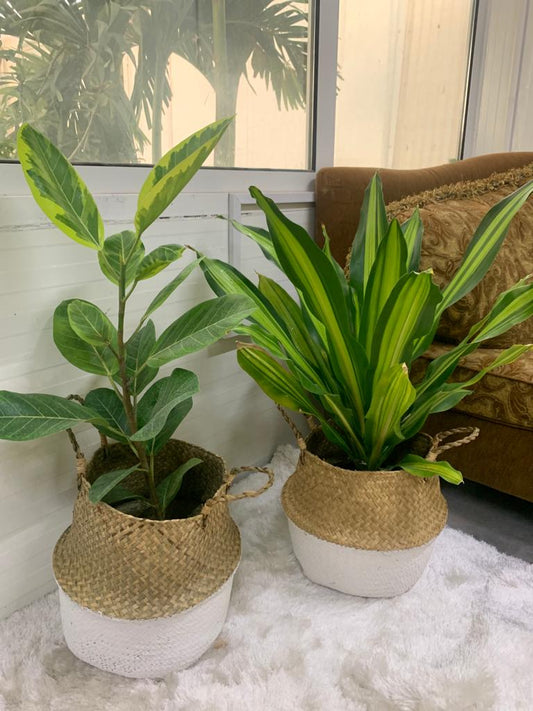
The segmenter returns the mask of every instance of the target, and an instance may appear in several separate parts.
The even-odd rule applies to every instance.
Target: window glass
[[[463,119],[464,99],[469,60],[472,0],[340,0],[339,65],[338,93],[336,114],[335,164],[342,165],[406,168],[415,168],[443,163],[459,158]]]
[[[305,169],[310,168],[309,131],[311,44],[311,1],[274,0],[3,0],[0,4],[0,158],[16,159],[15,140],[17,128],[27,120],[49,137],[72,161],[120,164],[153,162],[183,137],[215,119],[236,114],[234,125],[217,148],[210,164],[226,167]]]

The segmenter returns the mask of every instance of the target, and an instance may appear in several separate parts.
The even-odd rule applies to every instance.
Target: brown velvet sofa
[[[491,154],[434,167],[416,170],[378,169],[382,179],[389,218],[396,217],[402,222],[418,207],[425,227],[422,254],[422,268],[433,267],[436,281],[443,286],[456,268],[467,244],[482,217],[492,205],[533,177],[533,152]],[[459,426],[476,425],[482,430],[479,438],[470,445],[447,452],[449,461],[463,472],[464,477],[533,502],[533,354],[529,353],[522,360],[494,371],[477,384],[474,393],[461,402],[455,410],[430,416],[424,429],[430,433]],[[497,294],[533,270],[533,196],[514,219],[501,252],[482,283],[468,296],[446,312],[432,347],[414,366],[414,378],[420,376],[432,359],[463,338],[471,325],[485,314]],[[364,191],[376,169],[338,167],[319,170],[316,183],[316,209],[317,235],[321,235],[321,224],[325,225],[331,240],[332,252],[343,267],[357,226]],[[500,350],[513,343],[533,343],[533,317],[477,351],[462,362],[454,377],[465,381],[496,356]]]

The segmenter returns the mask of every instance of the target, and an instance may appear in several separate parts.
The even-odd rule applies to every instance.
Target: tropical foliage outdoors
[[[237,325],[255,308],[252,300],[242,294],[202,301],[180,316],[157,337],[152,317],[198,265],[198,259],[189,262],[149,303],[135,328],[127,335],[125,325],[127,305],[136,288],[182,258],[187,249],[179,244],[163,245],[146,254],[142,234],[162,213],[196,173],[230,124],[231,118],[214,123],[197,132],[168,152],[150,172],[139,194],[133,229],[105,237],[103,223],[94,199],[74,168],[51,142],[27,124],[19,130],[18,155],[34,198],[48,218],[72,240],[94,251],[102,274],[116,287],[118,316],[116,326],[97,305],[81,299],[71,298],[60,303],[53,314],[53,340],[65,359],[81,370],[107,378],[108,386],[93,389],[83,397],[66,398],[54,395],[0,392],[0,438],[15,441],[31,440],[66,430],[88,421],[103,435],[125,445],[136,455],[136,465],[105,472],[91,486],[89,497],[93,502],[102,500],[115,505],[134,500],[141,504],[142,516],[163,519],[179,491],[185,473],[200,461],[195,458],[182,463],[160,482],[156,482],[156,459],[192,407],[192,397],[199,390],[198,377],[188,369],[176,368],[168,375],[156,379],[161,368],[216,341]],[[136,471],[146,482],[141,491],[128,489],[122,482]]]
[[[308,1],[265,0],[21,0],[0,0],[0,55],[4,68],[0,81],[0,157],[15,159],[15,137],[20,126],[29,121],[75,162],[135,163],[146,144],[152,144],[152,163],[161,157],[162,119],[174,93],[167,74],[171,55],[180,56],[199,70],[212,86],[216,96],[216,119],[235,114],[239,84],[243,78],[258,77],[274,91],[279,106],[291,109],[305,106],[308,32]],[[232,167],[235,159],[235,127],[232,123],[215,153],[215,164]],[[124,72],[126,61],[133,67],[133,87],[128,94],[125,89]]]
[[[505,237],[511,219],[533,191],[532,180],[490,209],[473,235],[460,264],[447,286],[441,290],[433,280],[432,270],[419,271],[423,227],[418,211],[401,226],[397,220],[387,221],[380,178],[376,174],[366,191],[359,226],[355,234],[348,277],[331,255],[327,233],[322,250],[302,227],[286,218],[272,201],[255,188],[249,190],[266,217],[268,230],[233,223],[243,234],[253,239],[289,279],[300,297],[295,301],[279,283],[260,274],[258,287],[233,267],[215,259],[203,258],[201,266],[211,287],[218,295],[241,294],[253,299],[257,307],[248,323],[235,329],[252,340],[252,345],[242,344],[237,354],[240,365],[278,405],[312,417],[351,468],[369,470],[400,468],[416,476],[438,475],[456,484],[463,478],[448,462],[431,462],[406,451],[405,443],[421,430],[428,415],[452,408],[471,392],[470,387],[491,370],[512,362],[532,349],[533,345],[515,345],[503,351],[490,365],[464,383],[450,380],[461,358],[475,351],[480,345],[533,315],[533,276],[528,276],[499,296],[489,313],[472,327],[462,342],[431,362],[421,382],[410,381],[411,364],[431,345],[444,311],[472,290],[487,273]]]

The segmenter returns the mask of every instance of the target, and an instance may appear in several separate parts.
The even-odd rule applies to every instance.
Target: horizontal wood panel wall
[[[101,277],[94,251],[75,244],[50,225],[30,197],[0,197],[0,389],[59,394],[82,393],[106,383],[102,378],[82,373],[62,359],[52,340],[52,313],[62,299],[77,297],[93,301],[114,318],[116,313],[114,288]],[[0,618],[53,589],[51,552],[59,535],[70,522],[75,486],[73,455],[65,433],[28,443],[0,442]],[[182,359],[178,365],[193,369],[199,376],[201,390],[178,436],[221,454],[230,465],[266,462],[280,442],[290,440],[290,434],[270,401],[237,366],[233,339],[226,338],[205,352]],[[228,224],[216,216],[228,214],[228,195],[224,193],[183,194],[144,236],[148,252],[160,244],[175,243],[189,244],[213,257],[228,260]],[[213,296],[199,271],[194,272],[155,316],[158,333],[182,312],[199,301]],[[96,197],[109,234],[128,228],[135,210],[135,196],[115,194]],[[191,258],[186,257],[153,279],[140,284],[131,300],[128,326],[132,325],[158,290]],[[248,273],[263,270],[272,276],[272,268],[257,248],[243,237],[242,268]],[[284,209],[291,218],[310,229],[313,221],[312,206],[288,205]],[[86,455],[97,446],[98,436],[90,426],[81,426],[75,430]],[[244,221],[261,224],[258,212],[246,214]],[[160,369],[165,376],[172,368]]]

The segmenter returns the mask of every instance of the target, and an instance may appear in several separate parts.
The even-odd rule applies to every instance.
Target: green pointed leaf
[[[402,276],[406,273],[407,251],[407,246],[398,222],[394,220],[391,224],[387,233],[383,238],[378,248],[375,260],[369,275],[367,288],[365,292],[361,320],[359,339],[364,346],[367,353],[370,357],[372,344],[376,331],[378,321],[390,295]]]
[[[463,482],[462,474],[451,466],[448,462],[443,461],[433,462],[428,461],[418,455],[408,454],[400,463],[401,468],[410,474],[420,477],[426,477],[439,476],[445,480],[453,484],[459,484]]]
[[[244,225],[234,220],[229,220],[233,227],[244,235],[250,237],[261,249],[265,257],[274,263],[279,267],[279,262],[268,230],[261,228]]]
[[[104,243],[103,248],[99,251],[98,256],[100,267],[104,275],[113,283],[117,285],[120,284],[123,278],[125,287],[134,281],[139,265],[143,259],[144,255],[144,246],[141,241],[137,239],[135,233],[127,230],[113,235],[107,238]]]
[[[477,343],[496,337],[506,332],[511,328],[533,316],[533,283],[526,284],[524,280],[499,296],[489,314],[482,321],[482,328],[478,330],[478,325],[474,326],[470,332],[475,334],[473,340]]]
[[[120,469],[105,473],[99,476],[92,484],[89,490],[89,500],[93,503],[97,503],[103,499],[108,494],[112,491],[114,487],[139,468],[138,464],[126,469]]]
[[[159,503],[162,511],[165,512],[180,490],[185,474],[204,460],[197,458],[191,458],[162,480],[156,488]]]
[[[23,124],[18,133],[17,144],[18,155],[24,174],[34,198],[47,217],[70,238],[83,245],[97,250],[102,247],[104,239],[104,229],[102,219],[92,196],[78,174],[65,157],[47,138],[27,124]]]
[[[99,388],[91,391],[85,396],[85,405],[101,417],[97,425],[98,430],[104,434],[122,443],[127,443],[129,434],[129,429],[126,415],[122,401],[114,390],[107,388]]]
[[[285,359],[285,353],[276,340],[263,328],[257,324],[243,325],[241,324],[233,329],[235,334],[240,335],[248,336],[253,343],[265,350],[275,357],[281,359]]]
[[[148,441],[156,437],[164,427],[171,412],[177,405],[193,396],[199,389],[197,376],[190,371],[178,368],[173,371],[171,375],[157,381],[148,389],[139,402],[137,411],[139,430],[129,438],[134,441]]]
[[[157,454],[174,435],[180,425],[192,408],[193,404],[192,397],[181,402],[170,411],[164,426],[157,436],[150,440],[148,440],[146,444],[149,451]]]
[[[71,327],[68,312],[69,305],[75,301],[79,302],[80,300],[69,299],[60,303],[54,312],[53,323],[53,338],[58,349],[65,358],[75,366],[89,373],[112,376],[118,372],[119,365],[115,355],[109,347],[92,345],[81,339]]]
[[[158,247],[144,257],[138,267],[137,276],[137,280],[144,280],[153,277],[182,256],[186,248],[180,245],[163,245]]]
[[[409,379],[409,374],[405,364],[397,364],[385,371],[377,381],[372,393],[372,400],[366,416],[365,446],[370,455],[368,463],[369,469],[377,469],[386,459],[392,446],[403,440],[400,424],[401,419],[415,400],[416,392]]]
[[[114,326],[106,315],[95,305],[89,302],[74,299],[68,304],[67,311],[70,325],[72,329],[82,340],[91,345],[100,346],[110,346],[116,349],[117,339],[117,333]]]
[[[60,396],[40,394],[22,394],[0,390],[0,439],[16,441],[26,441],[48,436],[72,427],[77,424],[95,419],[96,415],[88,408]]]
[[[101,500],[110,505],[118,504],[122,502],[138,500],[149,503],[147,499],[139,494],[129,490],[125,487],[118,484],[113,487],[111,491],[106,494]]]
[[[507,233],[511,220],[533,191],[533,181],[530,181],[492,207],[482,220],[469,244],[458,269],[443,292],[443,299],[438,309],[439,314],[451,305],[455,303],[472,290],[483,278],[492,264]]]
[[[401,225],[408,251],[408,267],[409,271],[419,271],[421,254],[421,250],[423,235],[423,226],[418,208],[416,208],[410,218]]]
[[[233,119],[229,118],[217,121],[196,132],[166,153],[150,172],[139,193],[137,211],[135,218],[135,223],[137,234],[141,234],[146,228],[156,220],[182,190],[196,173],[218,142]]]
[[[157,375],[158,369],[146,365],[146,362],[151,353],[156,341],[155,328],[153,322],[149,320],[146,325],[134,334],[126,343],[126,371],[132,395],[140,394],[144,389]]]
[[[201,261],[201,259],[197,259],[189,264],[154,297],[142,317],[141,322],[143,323],[160,307],[185,280],[194,270]]]
[[[412,351],[417,338],[430,328],[433,321],[435,311],[441,298],[441,292],[433,282],[429,272],[410,272],[402,277],[392,291],[378,320],[373,339],[371,360],[375,367],[374,384],[378,381],[384,371],[397,364],[411,363]]]
[[[148,366],[159,367],[180,357],[202,349],[218,340],[250,314],[255,308],[254,304],[248,297],[241,295],[227,295],[198,304],[180,317],[164,331],[156,343],[152,354],[148,360]]]
[[[429,392],[417,397],[410,411],[402,420],[401,428],[404,438],[408,439],[412,437],[421,430],[425,422],[430,414],[447,411],[453,408],[467,396],[471,394],[471,390],[465,389],[464,383],[451,383],[441,385],[437,391]]]
[[[350,262],[350,282],[359,293],[363,294],[381,241],[387,232],[388,226],[381,179],[378,173],[376,173],[365,191],[360,218],[353,244]]]
[[[250,193],[265,214],[274,246],[283,270],[297,290],[311,313],[323,326],[327,334],[328,350],[332,365],[346,389],[346,395],[357,416],[362,422],[364,406],[364,385],[361,364],[364,360],[364,354],[353,336],[354,325],[351,316],[351,308],[346,297],[345,283],[327,257],[302,227],[288,220],[279,210],[273,201],[267,198],[256,188],[252,187]]]
[[[278,362],[265,352],[255,347],[240,347],[237,353],[237,360],[242,369],[253,378],[262,390],[275,402],[285,408],[296,411],[301,411],[307,414],[313,414],[315,410],[308,397],[296,378],[282,367]]]

